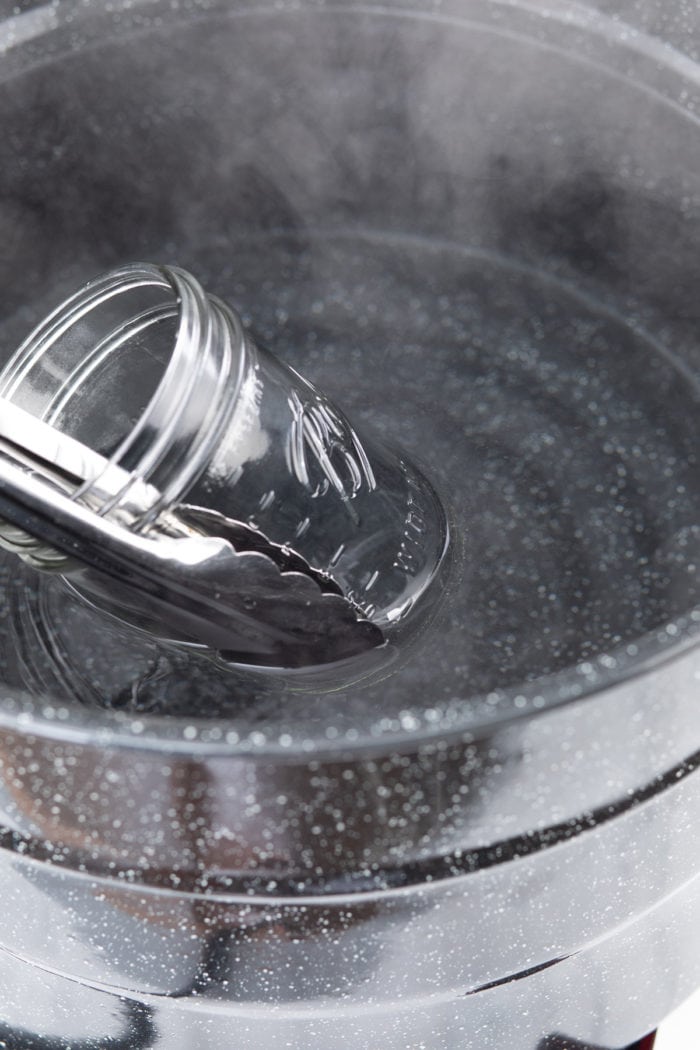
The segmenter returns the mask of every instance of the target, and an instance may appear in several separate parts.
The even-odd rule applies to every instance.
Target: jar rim
[[[131,318],[126,311],[124,322],[93,347],[80,347],[76,361],[67,377],[57,378],[49,402],[41,407],[40,419],[53,424],[93,367],[117,351],[134,334],[173,316],[178,320],[171,354],[156,388],[132,428],[106,458],[110,466],[120,467],[131,475],[128,484],[99,511],[104,514],[128,502],[133,487],[146,480],[159,497],[147,507],[138,524],[145,525],[187,492],[204,470],[234,406],[246,365],[246,339],[238,316],[220,301],[209,297],[191,275],[177,267],[138,263],[115,269],[86,285],[49,314],[30,334],[7,364],[0,378],[0,396],[21,403],[23,386],[46,360],[57,343],[92,312],[117,297],[148,288],[162,289],[169,296],[165,303]],[[95,487],[98,479],[93,479],[74,494],[82,497]],[[83,356],[86,349],[90,352],[88,362]]]

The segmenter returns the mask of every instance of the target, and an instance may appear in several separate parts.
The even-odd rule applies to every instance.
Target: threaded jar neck
[[[153,500],[145,506],[139,524],[144,525],[183,496],[204,471],[232,412],[246,365],[246,340],[238,317],[219,300],[209,297],[191,275],[176,267],[135,264],[120,268],[90,283],[48,316],[22,344],[0,377],[0,394],[91,447],[101,447],[109,463],[129,472],[129,481],[99,508],[103,515],[129,502],[134,486],[149,482]],[[92,479],[75,492],[75,498],[88,496],[100,479]],[[85,414],[88,404],[101,406],[99,413]]]

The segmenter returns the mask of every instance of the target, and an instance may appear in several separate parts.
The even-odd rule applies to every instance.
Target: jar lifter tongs
[[[119,611],[125,619],[144,624],[161,637],[202,645],[219,652],[227,660],[250,665],[291,668],[336,662],[383,644],[383,633],[347,598],[332,577],[311,567],[301,555],[274,543],[256,529],[213,512],[181,504],[162,512],[150,524],[142,525],[144,508],[155,505],[153,487],[79,442],[7,400],[0,397],[0,543],[37,569],[61,573],[89,598]],[[128,487],[129,501],[119,498]]]

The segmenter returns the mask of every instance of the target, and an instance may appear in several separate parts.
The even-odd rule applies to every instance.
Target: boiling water
[[[286,718],[315,713],[343,728],[378,716],[398,717],[413,696],[438,706],[547,676],[623,646],[692,607],[700,594],[700,483],[696,461],[700,391],[690,375],[634,318],[624,318],[550,275],[515,264],[506,257],[417,238],[320,232],[241,239],[232,265],[229,257],[183,260],[209,289],[236,304],[257,337],[330,395],[357,425],[400,447],[421,464],[449,506],[456,543],[440,603],[409,640],[396,639],[396,663],[376,681],[335,692],[293,682],[215,666],[207,655],[161,644],[85,607],[59,580],[38,579],[9,560],[2,567],[15,618],[14,631],[3,634],[3,678],[65,699],[143,710],[234,716],[245,727],[278,731]],[[361,662],[351,676],[362,679]]]

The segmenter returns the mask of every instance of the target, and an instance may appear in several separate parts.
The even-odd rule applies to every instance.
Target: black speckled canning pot
[[[619,1050],[645,1035],[700,982],[700,617],[693,565],[699,542],[697,261],[700,242],[700,75],[692,59],[650,34],[661,30],[678,45],[698,31],[700,16],[665,1],[603,11],[541,0],[336,0],[115,0],[0,3],[0,320],[4,355],[53,302],[100,270],[137,258],[178,262],[248,313],[258,335],[370,424],[416,452],[452,498],[460,538],[446,600],[388,678],[335,691],[218,670],[208,661],[131,633],[3,561],[0,732],[0,1043],[8,1047],[95,1050],[536,1050],[580,1046]]]

